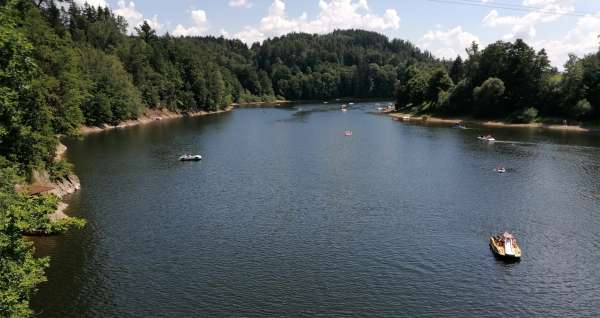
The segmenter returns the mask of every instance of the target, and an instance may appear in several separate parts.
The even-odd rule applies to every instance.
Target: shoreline
[[[453,118],[447,117],[439,117],[428,115],[416,115],[408,113],[398,112],[388,112],[389,116],[397,120],[412,122],[430,123],[449,124],[464,124],[492,128],[515,128],[540,129],[557,131],[582,133],[595,132],[600,132],[600,128],[587,128],[580,125],[566,125],[554,124],[532,123],[523,124],[507,123],[502,121],[486,120],[479,120],[468,117],[457,117]]]
[[[137,118],[124,121],[115,126],[106,124],[102,126],[81,126],[78,132],[82,135],[92,134],[115,129],[132,127],[152,123],[158,121],[177,119],[180,119],[186,117],[197,117],[210,115],[224,113],[234,109],[233,105],[224,109],[215,111],[206,111],[184,112],[176,112],[165,109],[154,109],[148,110]]]
[[[179,119],[186,117],[196,117],[205,116],[229,112],[236,108],[260,106],[261,105],[272,105],[277,106],[283,104],[293,103],[296,101],[284,100],[277,100],[272,102],[262,102],[234,103],[223,109],[215,111],[206,111],[202,110],[198,111],[186,112],[172,111],[165,108],[149,109],[135,119],[126,120],[116,125],[105,124],[101,126],[87,126],[83,125],[79,127],[78,134],[85,135],[115,129],[131,127],[148,124],[153,122],[166,120]]]
[[[232,103],[229,108],[241,108],[245,107],[264,106],[277,106],[283,104],[294,103],[298,101],[284,100],[276,100],[274,101],[267,102],[263,101],[254,102],[238,103]]]

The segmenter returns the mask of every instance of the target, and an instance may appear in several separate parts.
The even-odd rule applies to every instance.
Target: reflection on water
[[[43,317],[302,316],[453,316],[494,317],[506,315],[548,317],[599,316],[600,228],[600,143],[595,135],[490,128],[459,130],[441,126],[404,124],[373,113],[376,103],[358,103],[343,113],[337,103],[324,104],[299,104],[279,109],[240,109],[228,114],[153,123],[146,126],[97,134],[68,142],[68,158],[74,162],[84,189],[72,198],[70,212],[86,218],[89,225],[82,231],[40,240],[37,252],[53,257],[48,279],[34,299],[34,307]],[[516,233],[524,252],[522,262],[509,264],[495,259],[487,244],[489,235],[506,230]],[[203,162],[178,162],[181,153],[201,153]],[[483,143],[475,137],[490,131],[500,142]],[[508,173],[498,174],[493,170],[498,164],[508,168]],[[342,136],[345,129],[353,130],[353,137]]]

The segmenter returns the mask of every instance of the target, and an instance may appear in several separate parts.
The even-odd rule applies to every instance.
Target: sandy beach
[[[494,128],[515,128],[542,129],[555,130],[569,132],[585,132],[600,131],[598,128],[589,128],[578,125],[562,125],[552,124],[534,123],[522,124],[508,123],[500,121],[484,120],[479,120],[467,117],[446,118],[427,115],[416,115],[408,113],[394,112],[390,112],[388,115],[398,120],[413,122],[444,123],[449,124],[455,124],[459,123],[467,125],[473,125]]]

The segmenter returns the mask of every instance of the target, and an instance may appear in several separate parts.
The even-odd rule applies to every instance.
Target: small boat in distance
[[[347,112],[347,109],[346,108],[342,108],[341,111],[343,112]]]
[[[181,161],[198,161],[202,160],[202,156],[200,155],[185,154],[185,155],[180,156],[179,159]]]
[[[519,246],[515,237],[511,234],[505,231],[503,234],[490,237],[490,247],[494,254],[501,258],[509,260],[520,260],[522,254]]]
[[[495,168],[494,171],[498,173],[505,173],[507,171],[505,167],[501,166],[499,166]]]
[[[455,123],[453,126],[453,128],[460,129],[466,129],[466,128],[463,124],[459,123]]]
[[[351,136],[352,136],[352,131],[350,130],[346,130],[344,133],[344,135],[348,137]]]
[[[478,139],[491,142],[496,141],[496,139],[491,135],[481,135],[477,137]]]
[[[355,105],[354,104],[353,102],[351,102],[347,104],[351,105]]]

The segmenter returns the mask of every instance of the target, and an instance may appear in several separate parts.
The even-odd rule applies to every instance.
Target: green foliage
[[[473,91],[474,109],[476,115],[481,116],[491,115],[494,116],[500,113],[498,106],[501,105],[504,94],[506,89],[503,81],[498,78],[489,78],[480,86],[475,88]]]
[[[83,72],[91,85],[89,89],[89,96],[82,106],[87,124],[93,125],[97,125],[105,123],[116,124],[127,119],[136,118],[142,110],[141,98],[138,90],[136,89],[131,81],[130,76],[124,69],[119,59],[115,56],[106,54],[96,49],[90,48],[83,49],[81,58],[83,66]]]
[[[47,165],[47,171],[49,175],[51,181],[56,182],[67,179],[69,175],[73,172],[73,165],[65,160],[55,160]]]
[[[323,99],[337,97],[391,97],[394,92],[394,87],[399,73],[404,71],[408,65],[419,62],[431,63],[435,61],[428,53],[424,53],[408,42],[397,40],[389,41],[385,36],[372,32],[357,30],[339,30],[329,34],[321,35],[294,33],[268,40],[252,48],[256,53],[256,64],[271,76],[274,93],[290,99]]]
[[[516,112],[508,116],[508,118],[507,118],[509,122],[518,123],[530,123],[536,120],[538,116],[538,111],[535,107],[530,107]]]
[[[519,39],[512,43],[500,41],[491,44],[482,50],[474,43],[467,51],[469,58],[464,61],[459,57],[453,62],[446,62],[449,72],[448,76],[457,85],[453,86],[445,77],[444,70],[438,70],[432,75],[431,64],[414,64],[405,71],[399,73],[399,79],[395,91],[397,105],[400,109],[405,106],[447,114],[471,114],[476,116],[492,118],[506,118],[511,121],[528,122],[535,120],[538,115],[549,117],[569,117],[581,119],[597,119],[600,114],[600,52],[580,58],[571,55],[562,74],[551,67],[545,50],[536,52],[523,41]],[[429,109],[426,105],[435,105]],[[528,107],[536,104],[536,108]]]
[[[590,103],[587,99],[583,99],[579,101],[578,101],[576,105],[571,110],[571,115],[576,118],[579,118],[584,117],[592,111],[592,107]]]
[[[29,308],[29,299],[37,284],[45,281],[43,270],[49,262],[46,258],[40,259],[34,259],[32,244],[23,240],[21,224],[23,211],[19,211],[23,197],[15,192],[14,184],[22,180],[18,176],[18,168],[0,155],[0,317],[28,317],[33,313]]]

